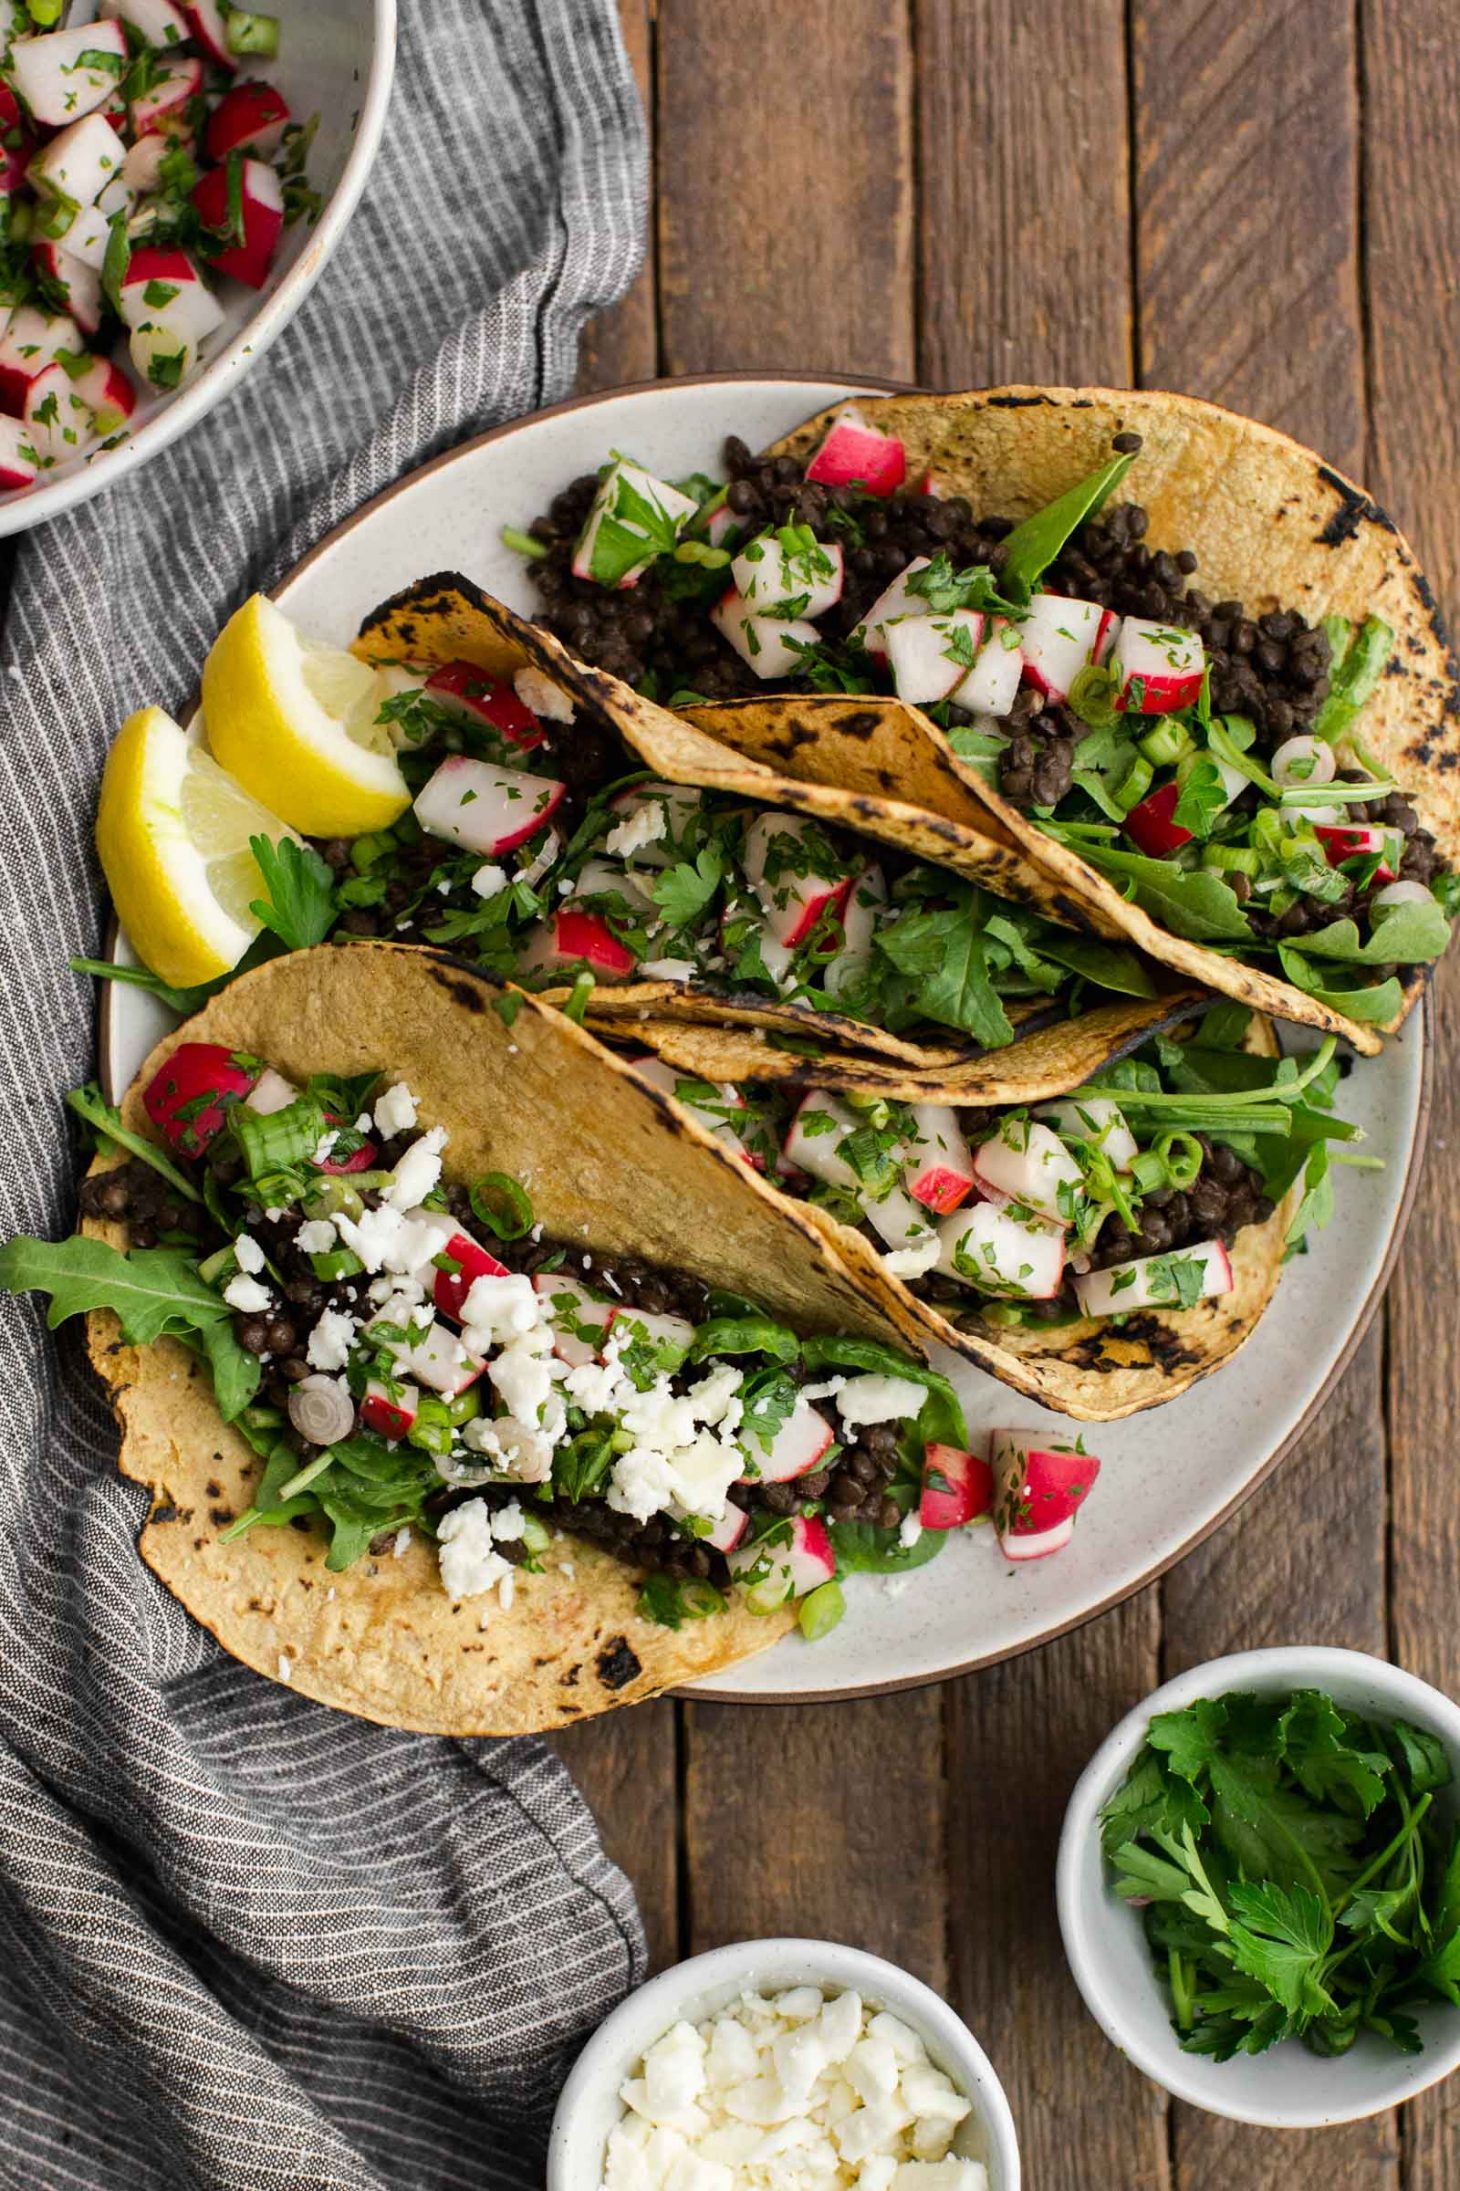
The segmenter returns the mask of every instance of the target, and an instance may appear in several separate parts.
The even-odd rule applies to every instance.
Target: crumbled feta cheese
[[[249,1274],[256,1274],[264,1268],[265,1256],[260,1243],[247,1233],[240,1233],[234,1242],[234,1255],[240,1270]]]
[[[575,704],[571,696],[541,671],[530,665],[524,665],[515,672],[513,682],[516,695],[528,709],[541,718],[560,723],[570,723],[575,717]]]
[[[462,1434],[465,1444],[491,1464],[490,1474],[507,1474],[526,1484],[545,1482],[551,1474],[554,1440],[543,1428],[519,1421],[510,1415],[495,1418],[475,1417],[465,1425]],[[468,1481],[468,1475],[457,1463],[448,1467],[438,1462],[438,1469],[450,1481]],[[470,1472],[470,1480],[482,1480],[482,1471]]]
[[[240,1271],[223,1289],[223,1299],[233,1308],[242,1313],[257,1313],[271,1308],[273,1298],[269,1289],[255,1278]]]
[[[311,1161],[315,1166],[322,1166],[328,1163],[333,1153],[338,1136],[338,1129],[332,1127],[321,1138],[313,1151]]]
[[[414,1095],[406,1083],[398,1082],[388,1087],[376,1100],[373,1114],[375,1130],[384,1138],[389,1139],[414,1129],[417,1123],[417,1103]]]
[[[412,1540],[412,1533],[409,1525],[404,1525],[397,1533],[393,1545],[393,1556],[398,1559],[404,1557]]]
[[[344,1369],[348,1361],[357,1327],[355,1318],[345,1311],[327,1308],[320,1315],[310,1335],[305,1356],[313,1369],[326,1372],[335,1372]]]
[[[278,1678],[281,1683],[288,1683],[292,1676],[292,1664],[288,1656],[281,1653],[278,1659]]]
[[[644,801],[613,827],[604,839],[604,849],[609,855],[627,860],[636,852],[664,837],[668,826],[667,805],[662,799]]]
[[[510,1273],[504,1276],[488,1275],[477,1278],[467,1292],[460,1315],[465,1342],[477,1353],[489,1353],[499,1344],[532,1332],[551,1318],[546,1300],[535,1291],[531,1278],[523,1273]]]
[[[903,1516],[898,1533],[899,1546],[905,1550],[910,1550],[917,1544],[923,1533],[923,1525],[916,1507],[913,1507]]]
[[[324,1254],[333,1249],[338,1237],[336,1226],[327,1219],[312,1219],[301,1223],[296,1234],[296,1244],[301,1252],[309,1255]]]
[[[441,1579],[448,1595],[456,1602],[489,1591],[513,1572],[511,1565],[494,1549],[494,1517],[486,1502],[478,1497],[450,1510],[441,1520],[437,1530]]]
[[[483,900],[495,897],[508,887],[509,877],[506,870],[499,865],[487,863],[477,869],[471,879],[471,890]]]
[[[881,1257],[882,1266],[889,1275],[901,1279],[914,1279],[927,1273],[938,1261],[942,1248],[939,1237],[934,1233],[923,1241],[884,1252]]]
[[[448,1139],[445,1127],[436,1126],[431,1128],[409,1147],[397,1165],[391,1180],[383,1190],[384,1201],[397,1210],[406,1211],[421,1203],[437,1186],[442,1170],[441,1153]]]
[[[836,1398],[843,1425],[848,1429],[916,1417],[925,1402],[927,1389],[919,1382],[898,1376],[872,1373],[849,1378]]]
[[[659,959],[642,962],[640,972],[652,979],[670,982],[686,983],[693,979],[697,970],[692,961],[679,959]]]
[[[696,2026],[681,2020],[647,2050],[638,2069],[619,2089],[623,2113],[609,2135],[601,2191],[868,2191],[988,2191],[983,2163],[950,2154],[954,2131],[972,2109],[901,2021],[868,2009],[855,1992],[826,1997],[821,1989],[803,1985],[771,1998],[753,1992]]]

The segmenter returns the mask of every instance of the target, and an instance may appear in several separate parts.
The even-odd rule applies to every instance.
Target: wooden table
[[[654,119],[656,232],[649,267],[627,302],[589,331],[587,386],[730,368],[821,368],[959,388],[1014,380],[1167,385],[1220,400],[1292,432],[1368,483],[1405,526],[1452,611],[1460,570],[1460,22],[1453,0],[665,0],[623,0],[626,26]],[[657,1965],[743,1935],[802,1932],[856,1941],[907,1964],[951,1999],[985,2042],[1010,2090],[1032,2191],[1443,2191],[1460,2186],[1460,2085],[1352,2129],[1289,2137],[1226,2124],[1167,2101],[1105,2042],[1077,1996],[1059,1947],[1052,1892],[1055,1839],[1068,1789],[1101,1735],[1165,1674],[1232,1649],[1303,1638],[1385,1652],[1460,1694],[1455,1398],[1460,1389],[1460,952],[1440,974],[1434,1122],[1427,1170],[1403,1255],[1382,1311],[1302,1448],[1214,1539],[1124,1606],[1046,1649],[945,1686],[830,1707],[756,1708],[662,1702],[572,1731],[559,1745],[638,1890]]]

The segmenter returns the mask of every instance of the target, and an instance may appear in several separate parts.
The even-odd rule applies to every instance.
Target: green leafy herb
[[[1046,570],[1055,561],[1082,524],[1095,515],[1126,476],[1134,460],[1134,454],[1118,454],[1093,473],[1021,523],[1007,536],[1000,583],[1006,598],[1026,605]]]
[[[650,894],[672,928],[680,929],[692,926],[700,919],[714,898],[726,871],[724,859],[713,846],[705,846],[697,853],[693,862],[680,862],[663,870],[650,885]]]
[[[327,864],[312,848],[285,837],[276,843],[261,835],[250,838],[250,849],[263,877],[267,896],[252,903],[250,909],[263,926],[279,938],[287,951],[308,948],[324,940],[334,920],[334,878]]]
[[[92,1129],[99,1147],[115,1144],[149,1165],[163,1177],[176,1192],[193,1202],[201,1201],[200,1191],[160,1147],[125,1127],[119,1110],[108,1102],[96,1083],[89,1083],[67,1094],[67,1106]]]
[[[1341,626],[1345,643],[1341,652],[1335,648],[1329,691],[1313,721],[1314,734],[1332,742],[1342,738],[1375,690],[1394,649],[1395,631],[1382,618],[1368,616],[1356,637],[1349,638],[1348,628],[1338,620],[1327,626],[1332,644]]]
[[[1172,933],[1196,942],[1250,941],[1251,927],[1229,885],[1217,873],[1204,869],[1184,870],[1171,861],[1149,857],[1046,823],[1049,833],[1060,841],[1072,844],[1086,860],[1116,881],[1127,885],[1127,895]]]

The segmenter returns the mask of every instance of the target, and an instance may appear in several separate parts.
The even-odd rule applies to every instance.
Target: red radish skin
[[[730,1502],[721,1515],[697,1541],[727,1555],[741,1543],[749,1526],[749,1514],[743,1509]]]
[[[528,751],[544,742],[546,733],[538,716],[523,703],[509,682],[492,676],[479,666],[461,659],[435,668],[425,680],[424,690],[458,719],[470,725],[484,725],[497,731],[519,750]]]
[[[209,117],[204,134],[204,147],[210,161],[222,164],[234,151],[246,151],[262,158],[270,158],[277,151],[284,130],[291,118],[288,104],[274,86],[256,80],[237,85],[227,92]]]
[[[963,1527],[990,1510],[994,1497],[994,1476],[989,1462],[977,1454],[935,1442],[927,1447],[923,1466],[919,1518],[924,1529],[945,1530]]]
[[[1205,670],[1204,644],[1197,634],[1129,615],[1121,624],[1112,653],[1112,664],[1117,683],[1116,711],[1149,714],[1177,712],[1196,703],[1201,691]]]
[[[805,479],[829,486],[862,485],[868,492],[886,497],[902,484],[906,476],[906,452],[901,440],[866,426],[855,413],[847,413],[834,422],[806,468]]]
[[[91,408],[98,433],[105,437],[117,431],[135,411],[138,394],[124,371],[107,358],[93,358],[84,371],[74,376],[74,390]]]
[[[370,1379],[360,1405],[359,1415],[362,1426],[374,1431],[388,1441],[395,1442],[406,1436],[416,1420],[419,1404],[419,1392],[410,1384],[398,1384],[389,1392],[379,1380]]]
[[[132,138],[140,139],[152,134],[191,139],[190,108],[202,93],[203,65],[195,59],[181,59],[159,69],[151,86],[132,103],[130,117]]]
[[[928,1209],[942,1215],[957,1209],[976,1189],[977,1179],[972,1156],[954,1111],[946,1105],[913,1105],[916,1135],[908,1144],[904,1175],[909,1195]]]
[[[744,833],[743,867],[766,914],[767,927],[774,941],[791,950],[807,939],[829,907],[840,912],[856,878],[851,874],[836,878],[795,874],[779,850],[779,839],[802,840],[809,826],[792,816],[769,812],[756,816]],[[779,870],[772,881],[765,880],[767,867],[775,863]]]
[[[438,1313],[455,1322],[460,1322],[465,1301],[472,1286],[479,1277],[508,1275],[507,1268],[470,1236],[458,1231],[454,1233],[440,1252],[443,1259],[457,1266],[451,1270],[435,1267],[433,1274],[433,1303]]]
[[[18,418],[23,412],[27,393],[32,382],[57,361],[63,351],[77,356],[86,348],[79,328],[69,316],[49,313],[32,306],[23,306],[14,313],[0,338],[0,409]]]
[[[1348,859],[1389,853],[1391,833],[1375,825],[1335,825],[1315,824],[1315,834],[1323,845],[1330,866],[1338,866]],[[1375,871],[1376,879],[1383,882],[1396,880],[1396,871],[1385,855]]]
[[[1090,662],[1106,613],[1098,604],[1044,592],[1034,594],[1020,632],[1025,679],[1048,698],[1057,703],[1065,701],[1078,673]]]
[[[835,1440],[831,1423],[809,1402],[800,1399],[789,1417],[779,1427],[768,1451],[754,1444],[755,1472],[748,1472],[740,1481],[771,1483],[792,1481],[813,1471]]]
[[[786,1542],[771,1542],[764,1538],[738,1546],[729,1558],[730,1571],[738,1578],[755,1577],[747,1591],[747,1604],[756,1612],[770,1612],[790,1598],[803,1596],[836,1575],[836,1558],[827,1529],[820,1517],[796,1515],[785,1526]]]
[[[910,591],[909,582],[916,574],[929,566],[929,557],[915,557],[875,601],[852,636],[875,658],[886,660],[887,654],[887,624],[890,619],[926,614],[928,607],[926,600]]]
[[[0,133],[7,133],[21,122],[21,111],[14,93],[8,85],[0,83]]]
[[[203,48],[209,59],[232,73],[237,69],[237,59],[229,49],[224,12],[218,0],[182,0],[182,9],[192,37]]]
[[[149,1118],[175,1152],[190,1157],[199,1155],[227,1122],[229,1106],[247,1096],[260,1076],[259,1064],[218,1044],[186,1042],[173,1051],[143,1093],[143,1104]]]
[[[566,786],[561,780],[506,769],[459,754],[444,759],[418,795],[413,809],[423,831],[491,859],[519,848],[545,828],[565,796]]]
[[[33,122],[45,127],[59,130],[107,103],[114,96],[119,77],[128,65],[128,45],[121,25],[112,20],[82,24],[38,36],[16,38],[8,51],[6,74]]]
[[[369,1170],[374,1166],[378,1153],[375,1145],[367,1141],[344,1159],[337,1160],[332,1156],[316,1167],[323,1174],[330,1176],[346,1176]]]
[[[283,189],[274,170],[259,159],[243,160],[240,179],[243,238],[205,252],[212,270],[257,289],[265,285],[284,224]],[[228,232],[230,216],[227,169],[218,167],[201,176],[192,193],[193,203],[205,226],[216,235]]]
[[[29,434],[23,424],[13,419],[0,417],[0,490],[7,491],[23,489],[33,484],[38,475],[38,468]]]
[[[632,951],[615,936],[605,920],[593,913],[564,908],[553,916],[556,953],[562,960],[583,960],[596,971],[621,978],[632,974],[637,963]]]
[[[1181,787],[1174,780],[1152,792],[1127,813],[1124,824],[1126,832],[1141,852],[1158,859],[1167,857],[1192,840],[1192,833],[1174,821],[1173,816],[1181,795]]]
[[[1006,1556],[1015,1559],[1038,1558],[1060,1548],[1072,1535],[1075,1515],[1087,1497],[1102,1468],[1098,1458],[1036,1432],[997,1429],[991,1433],[991,1460],[995,1486],[995,1522]]]

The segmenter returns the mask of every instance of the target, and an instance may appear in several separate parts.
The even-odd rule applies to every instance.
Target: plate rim
[[[1095,1603],[1015,1643],[1000,1646],[939,1669],[875,1681],[772,1693],[718,1686],[689,1685],[663,1692],[684,1702],[781,1707],[824,1704],[929,1688],[1018,1658],[1083,1628],[1156,1582],[1221,1529],[1283,1463],[1329,1401],[1370,1328],[1387,1291],[1407,1233],[1427,1155],[1433,1105],[1435,1040],[1433,984],[1427,981],[1421,1007],[1395,1039],[1402,1042],[1410,1030],[1420,1043],[1420,1079],[1403,1188],[1380,1265],[1337,1356],[1297,1421],[1231,1498],[1178,1545]],[[268,589],[270,599],[280,596],[361,524],[402,493],[484,447],[553,419],[621,399],[687,387],[769,385],[843,386],[844,393],[918,393],[918,384],[868,374],[844,378],[831,371],[778,371],[750,368],[676,376],[657,376],[572,396],[502,423],[454,445],[388,484],[325,534]],[[104,1087],[111,1087],[111,1042],[105,990],[99,983],[97,1066]],[[120,926],[114,908],[109,905],[103,954],[113,958]]]

